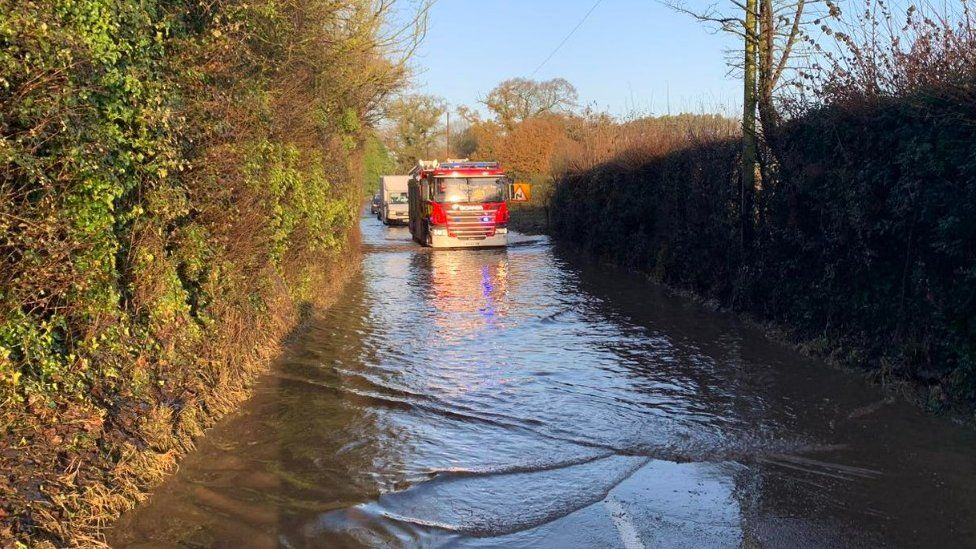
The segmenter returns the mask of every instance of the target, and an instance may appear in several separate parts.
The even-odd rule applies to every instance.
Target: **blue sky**
[[[653,0],[603,0],[564,46],[535,74],[534,79],[566,78],[578,89],[581,102],[620,116],[636,110],[643,114],[667,114],[669,101],[671,112],[735,112],[740,107],[741,84],[728,75],[724,52],[735,45],[731,36],[713,33],[685,15],[676,13]],[[533,72],[593,6],[595,0],[438,0],[431,9],[429,34],[412,61],[416,71],[414,90],[443,97],[452,105],[473,105],[501,80],[514,77],[529,77]],[[706,0],[693,0],[690,6]]]

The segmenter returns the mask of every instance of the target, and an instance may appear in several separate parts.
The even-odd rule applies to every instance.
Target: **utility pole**
[[[670,92],[670,88],[669,81],[666,81],[666,102],[667,116],[670,117],[671,115]]]
[[[745,27],[744,91],[743,102],[743,140],[741,174],[742,178],[741,223],[742,248],[745,253],[752,244],[752,224],[754,197],[756,182],[756,168],[758,151],[756,130],[757,84],[758,22],[758,0],[746,0]]]
[[[446,141],[447,157],[449,158],[453,157],[453,152],[451,146],[451,140],[450,117],[450,111],[449,108],[446,112],[447,119],[446,128]]]

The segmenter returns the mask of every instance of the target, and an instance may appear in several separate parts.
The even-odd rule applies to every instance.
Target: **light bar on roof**
[[[439,169],[497,169],[500,163],[492,161],[493,162],[445,162],[440,164]]]

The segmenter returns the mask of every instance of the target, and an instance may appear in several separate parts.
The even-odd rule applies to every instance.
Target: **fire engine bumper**
[[[431,247],[436,248],[462,248],[485,247],[502,247],[507,246],[507,230],[503,229],[498,229],[494,236],[490,236],[480,239],[464,239],[452,236],[433,234],[431,236]]]

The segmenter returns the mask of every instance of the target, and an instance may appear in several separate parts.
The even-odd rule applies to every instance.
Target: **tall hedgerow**
[[[306,303],[313,303],[336,278],[361,195],[361,141],[380,101],[403,82],[402,38],[382,35],[393,3],[384,0],[310,1],[63,0],[51,1],[0,0],[0,426],[5,450],[0,455],[0,546],[10,541],[98,543],[104,522],[142,496],[212,420],[233,407]]]
[[[745,216],[754,239],[743,239],[739,220],[742,206],[737,140],[721,139],[669,151],[648,150],[643,159],[621,157],[568,175],[558,183],[553,199],[553,233],[626,265],[655,274],[662,282],[694,291],[761,320],[774,322],[807,348],[845,364],[864,368],[883,382],[895,381],[918,401],[935,410],[976,408],[976,227],[976,21],[967,1],[946,2],[947,12],[908,8],[901,23],[883,1],[864,0],[850,4],[854,14],[847,26],[825,27],[825,33],[836,38],[836,48],[819,47],[822,71],[808,70],[804,96],[789,97],[783,123],[766,129],[761,184],[756,193],[755,207]]]
[[[364,191],[370,196],[378,191],[379,187],[379,179],[382,175],[395,174],[397,169],[396,162],[391,155],[389,151],[379,138],[375,134],[371,134],[366,137],[364,145],[363,156],[364,184]]]

